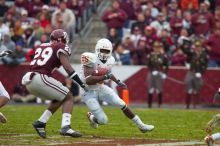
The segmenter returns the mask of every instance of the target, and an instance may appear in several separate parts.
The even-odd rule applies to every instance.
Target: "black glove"
[[[117,85],[125,89],[127,89],[127,85],[119,80],[117,81]]]
[[[82,84],[81,86],[84,90],[85,92],[88,91],[88,86],[86,84]]]
[[[217,101],[216,100],[220,98],[220,92],[219,92],[215,93],[215,94],[213,98],[213,103]]]
[[[107,80],[111,78],[113,74],[110,72],[112,71],[108,71],[104,76],[103,80]]]
[[[13,53],[13,51],[9,50],[5,50],[0,53],[0,57],[2,57]]]

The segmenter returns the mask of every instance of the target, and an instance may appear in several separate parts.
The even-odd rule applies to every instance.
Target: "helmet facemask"
[[[111,50],[105,49],[106,48],[101,48],[99,49],[97,54],[99,59],[103,61],[107,61],[108,59],[109,57],[110,59],[111,54]]]
[[[97,56],[103,63],[106,62],[111,56],[113,47],[112,49],[112,44],[108,39],[102,38],[104,39],[100,39],[97,43],[95,48],[95,52]]]

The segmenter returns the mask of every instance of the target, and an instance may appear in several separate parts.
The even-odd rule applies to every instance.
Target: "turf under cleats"
[[[46,138],[46,132],[45,131],[46,123],[40,122],[41,121],[36,121],[32,124],[35,129],[40,137],[42,138]]]
[[[154,128],[154,126],[152,125],[142,124],[144,125],[139,126],[139,130],[143,133],[152,131]]]
[[[207,135],[204,139],[207,145],[208,146],[214,146],[214,141],[212,137],[213,136]]]
[[[220,114],[215,114],[217,115],[214,115],[212,119],[208,122],[206,130],[207,133],[210,133],[219,123],[220,125]]]
[[[6,123],[7,122],[7,118],[0,112],[0,122],[2,123]]]
[[[60,133],[61,135],[66,136],[76,137],[80,137],[83,135],[77,131],[76,131],[72,129],[71,129],[70,125],[68,125],[63,127],[62,126]]]
[[[89,121],[92,128],[97,129],[98,128],[98,124],[92,120],[91,121],[91,116],[95,116],[90,112],[87,112],[87,117]]]

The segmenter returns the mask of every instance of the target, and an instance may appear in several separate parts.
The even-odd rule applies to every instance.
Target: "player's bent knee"
[[[10,99],[8,97],[4,96],[0,96],[0,107],[5,106],[3,105],[7,104]]]
[[[64,99],[62,100],[73,100],[73,96],[72,96],[71,92],[68,92]]]
[[[97,119],[99,124],[100,124],[104,125],[108,123],[108,119],[107,116],[103,116]]]

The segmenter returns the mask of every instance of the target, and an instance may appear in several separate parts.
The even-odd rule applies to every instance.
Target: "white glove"
[[[14,53],[10,50],[5,50],[1,52],[0,53],[0,57],[1,57]]]
[[[117,86],[123,87],[121,88],[127,89],[127,85],[119,80],[118,80],[117,84],[119,85]]]
[[[160,73],[160,74],[162,78],[162,79],[166,79],[167,77],[168,76],[164,73]]]
[[[159,72],[157,71],[152,71],[152,75],[154,76],[158,75]]]
[[[195,72],[195,77],[200,78],[202,77],[201,73],[197,72],[196,74]]]

